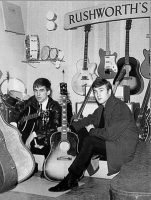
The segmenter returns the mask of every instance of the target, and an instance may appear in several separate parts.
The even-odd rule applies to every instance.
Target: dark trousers
[[[97,137],[93,136],[88,136],[84,138],[81,148],[79,153],[69,168],[69,173],[75,174],[74,175],[78,178],[80,178],[88,166],[90,162],[93,155],[101,155],[106,156],[106,146],[105,141]]]

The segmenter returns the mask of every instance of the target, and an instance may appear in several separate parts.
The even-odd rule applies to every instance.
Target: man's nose
[[[40,92],[38,90],[37,92],[37,96],[40,96]]]

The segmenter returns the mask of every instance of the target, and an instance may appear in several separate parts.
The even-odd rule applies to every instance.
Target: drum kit
[[[26,60],[29,61],[36,61],[40,59],[43,61],[51,60],[53,62],[59,61],[63,61],[64,55],[63,51],[57,48],[51,48],[50,46],[46,45],[41,48],[41,51],[40,48],[40,43],[39,36],[37,35],[26,35],[25,43],[26,47]]]

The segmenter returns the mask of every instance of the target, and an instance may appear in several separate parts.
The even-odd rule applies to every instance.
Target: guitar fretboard
[[[20,121],[19,119],[19,123],[22,123],[28,120],[33,119],[39,116],[39,113],[34,113],[36,114],[30,114],[32,115],[24,116]]]
[[[62,135],[63,139],[66,139],[67,135],[67,96],[66,95],[62,95]]]
[[[110,41],[109,28],[109,22],[107,22],[106,25],[106,55],[110,55],[111,54],[110,49]]]

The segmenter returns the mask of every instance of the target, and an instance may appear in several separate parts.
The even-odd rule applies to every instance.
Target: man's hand
[[[34,132],[32,132],[27,139],[25,144],[30,150],[30,147],[31,143],[36,136],[36,133]]]
[[[62,127],[57,127],[57,131],[60,132],[62,131]],[[67,132],[71,131],[70,130],[68,126],[67,128]]]
[[[17,128],[17,123],[15,122],[10,122],[10,124]]]
[[[94,125],[92,124],[89,125],[84,128],[86,128],[88,132],[93,128],[94,128]]]

